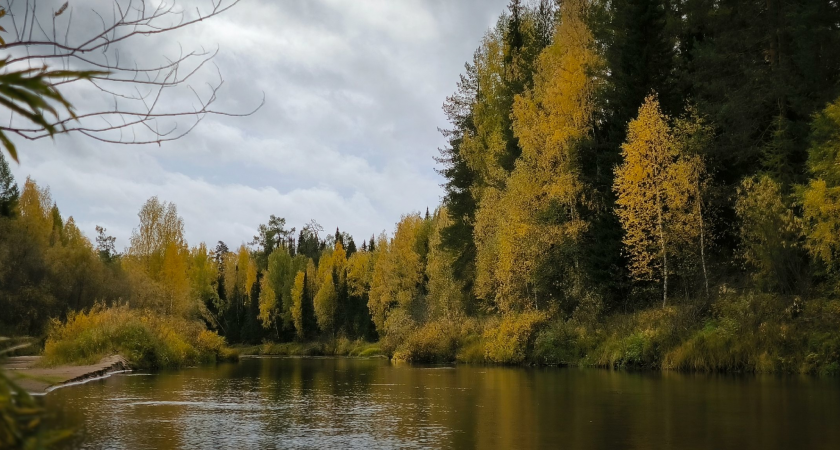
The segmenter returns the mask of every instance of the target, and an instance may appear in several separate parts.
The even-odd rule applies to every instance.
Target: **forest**
[[[297,230],[273,214],[244,245],[188,244],[176,205],[152,196],[142,207],[128,246],[119,252],[106,228],[98,227],[93,242],[54,203],[48,187],[28,178],[19,187],[3,158],[0,167],[0,336],[41,336],[44,355],[55,363],[90,361],[117,350],[138,365],[162,368],[232,357],[230,346],[261,353],[385,355],[396,361],[568,365],[679,370],[840,374],[840,5],[833,1],[719,0],[575,0],[530,2],[514,0],[485,35],[443,106],[450,123],[442,132],[447,142],[435,162],[444,182],[442,203],[432,211],[406,213],[391,232],[362,237],[325,230],[314,220]]]

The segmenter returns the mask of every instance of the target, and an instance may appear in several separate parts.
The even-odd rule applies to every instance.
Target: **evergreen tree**
[[[322,243],[320,237],[324,230],[315,220],[312,220],[302,228],[298,236],[297,253],[313,260],[317,266],[318,261],[322,248]]]
[[[697,104],[701,112],[720,128],[711,169],[726,186],[737,186],[743,176],[763,171],[780,183],[786,192],[793,183],[804,181],[809,125],[812,116],[840,94],[840,34],[836,31],[840,18],[840,10],[834,2],[822,0],[769,1],[765,0],[690,0],[679,3],[679,15],[684,17],[683,29],[681,84]]]
[[[116,237],[106,235],[107,229],[98,225],[95,228],[97,233],[96,242],[96,248],[100,258],[104,262],[110,262],[118,256],[115,247]]]
[[[0,217],[10,217],[14,216],[20,194],[18,187],[15,181],[8,164],[2,152],[0,152]]]
[[[347,258],[349,259],[357,250],[356,245],[352,237],[352,236],[347,235],[344,239],[345,242],[346,240],[346,246]]]

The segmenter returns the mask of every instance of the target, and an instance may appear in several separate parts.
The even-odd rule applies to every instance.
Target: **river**
[[[383,359],[311,358],[246,358],[238,363],[150,374],[137,372],[52,391],[45,399],[58,425],[79,430],[69,448],[116,449],[201,448],[354,448],[361,449],[420,448],[693,449],[840,449],[840,380],[797,377],[698,375],[651,372],[632,373],[592,369],[487,367],[483,366],[425,367],[392,364]]]

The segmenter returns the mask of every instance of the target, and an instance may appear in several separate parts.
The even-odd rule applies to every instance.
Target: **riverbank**
[[[106,376],[110,374],[130,370],[129,364],[122,356],[113,355],[101,359],[98,363],[78,366],[64,365],[52,367],[42,367],[38,364],[41,360],[42,356],[24,356],[8,358],[2,365],[2,369],[13,382],[28,392],[34,394],[44,394],[61,386],[76,383],[95,378]]]
[[[352,341],[344,338],[340,338],[333,342],[299,342],[277,343],[268,342],[258,346],[244,346],[234,347],[234,351],[243,356],[340,356],[363,357],[387,357],[379,343],[371,343],[360,340]]]
[[[204,324],[198,321],[163,315],[147,311],[133,310],[124,305],[109,307],[98,305],[90,310],[69,314],[65,323],[54,323],[49,332],[44,348],[42,366],[57,366],[93,364],[110,355],[121,354],[133,367],[147,369],[176,368],[236,359],[238,355],[227,347],[225,340],[215,332],[207,330]]]
[[[452,363],[547,366],[567,366],[664,371],[736,373],[795,373],[822,376],[839,376],[840,369],[840,300],[808,300],[764,294],[741,294],[723,293],[713,302],[700,301],[623,313],[604,314],[596,310],[588,314],[581,308],[569,318],[550,317],[536,312],[510,313],[502,317],[467,318],[435,321],[411,329],[403,335],[389,335],[376,344],[339,338],[336,342],[272,343],[237,349],[244,355],[329,356],[383,356],[398,362],[423,363]]]

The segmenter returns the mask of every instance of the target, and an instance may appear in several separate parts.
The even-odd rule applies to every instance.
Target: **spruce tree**
[[[20,194],[19,189],[12,174],[8,164],[2,152],[0,152],[0,217],[11,217],[15,212],[16,207]]]

